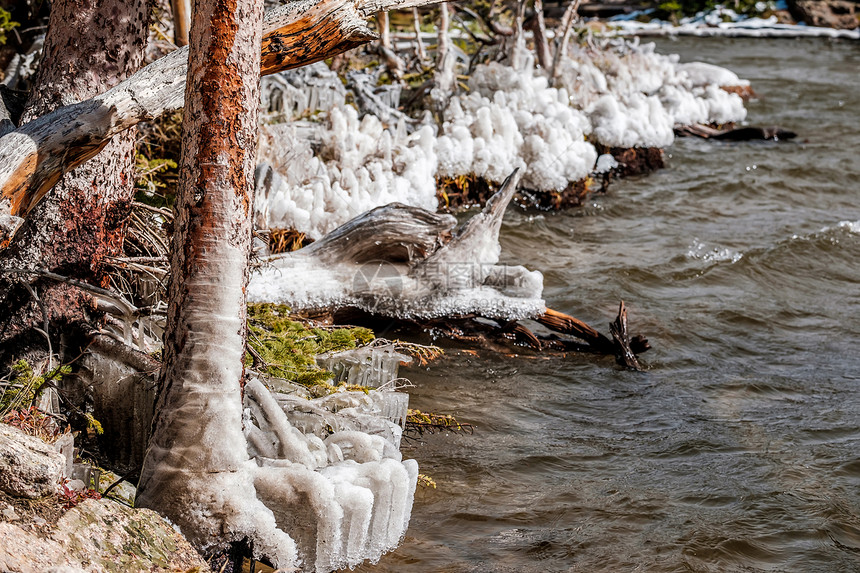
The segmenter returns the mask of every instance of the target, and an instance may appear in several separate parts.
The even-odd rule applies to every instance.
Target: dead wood
[[[547,71],[551,71],[553,64],[552,57],[547,37],[543,5],[542,0],[534,0],[534,7],[535,15],[527,23],[527,27],[532,31],[534,40],[535,50],[540,67]]]
[[[574,21],[577,19],[577,13],[581,0],[571,0],[563,16],[561,26],[562,30],[560,43],[558,43],[552,65],[551,76],[553,85],[557,84],[557,80],[561,73],[561,63],[566,57],[568,45]]]
[[[188,54],[187,47],[173,52],[146,67],[104,94],[76,104],[62,107],[24,125],[0,138],[0,250],[7,246],[26,215],[67,171],[96,155],[113,136],[143,121],[155,119],[166,112],[183,107]],[[278,7],[266,16],[262,49],[262,74],[270,74],[320,61],[372,40],[376,37],[364,20],[380,11],[432,4],[438,0],[300,0]]]
[[[190,0],[172,0],[171,5],[173,13],[174,29],[174,43],[180,47],[188,45],[189,34],[191,18],[191,4]]]
[[[699,124],[687,126],[675,126],[674,131],[675,135],[681,137],[697,137],[725,141],[754,141],[758,140],[769,141],[784,141],[798,137],[795,132],[776,126],[749,126],[737,128],[731,123],[720,128]]]
[[[539,323],[554,331],[573,336],[585,341],[596,351],[607,353],[614,353],[614,343],[589,325],[582,321],[566,314],[547,308],[544,314],[534,319]]]
[[[631,341],[628,330],[626,303],[620,301],[618,315],[615,321],[610,324],[610,330],[616,345],[616,359],[618,363],[631,369],[639,371],[643,370],[634,352],[631,347]]]
[[[391,40],[388,12],[380,12],[377,17],[377,23],[380,37],[379,44],[379,51],[380,55],[384,61],[390,76],[395,81],[402,81],[404,70],[404,62],[396,53],[393,48]]]
[[[437,214],[415,207],[394,203],[372,210],[350,221],[302,250],[308,256],[316,257],[323,263],[347,262],[357,264],[375,261],[394,263],[409,263],[426,258],[450,240],[451,234],[458,221],[451,215]]]

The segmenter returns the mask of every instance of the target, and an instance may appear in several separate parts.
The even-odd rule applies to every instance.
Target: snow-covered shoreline
[[[428,115],[408,127],[403,118],[387,123],[370,113],[361,117],[354,107],[337,102],[319,117],[322,122],[265,126],[259,162],[271,165],[281,177],[258,182],[255,208],[257,228],[292,228],[316,239],[363,212],[394,201],[435,211],[437,204],[436,177],[474,176],[497,184],[519,166],[524,169],[523,187],[535,192],[560,192],[571,184],[613,166],[612,157],[598,157],[597,144],[603,148],[666,147],[674,141],[673,127],[701,123],[723,124],[743,121],[747,114],[741,97],[722,88],[750,85],[728,70],[702,63],[681,64],[677,55],[659,55],[652,44],[616,39],[589,46],[573,46],[554,86],[545,72],[536,69],[529,55],[518,69],[495,63],[477,66],[468,80],[468,90],[450,98],[440,126]],[[326,99],[308,95],[307,101]]]
[[[710,25],[699,23],[683,23],[676,26],[664,21],[639,22],[634,20],[610,20],[612,33],[622,36],[672,36],[766,38],[820,38],[860,40],[860,28],[852,30],[843,30],[832,28],[779,23],[775,16],[766,19],[752,18],[735,22],[720,22],[715,25]]]

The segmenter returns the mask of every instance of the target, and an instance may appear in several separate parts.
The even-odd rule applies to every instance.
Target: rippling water
[[[401,549],[362,571],[458,572],[651,571],[860,571],[860,197],[860,44],[804,40],[685,39],[661,42],[660,50],[729,67],[752,82],[761,99],[749,104],[749,122],[758,125],[777,124],[800,133],[793,143],[718,143],[682,138],[670,150],[669,168],[647,177],[623,181],[583,209],[557,214],[509,212],[502,232],[503,258],[544,271],[548,305],[606,329],[622,298],[630,307],[631,331],[648,335],[655,349],[643,357],[651,368],[642,374],[620,370],[612,360],[578,356],[548,360],[451,354],[427,368],[404,371],[418,386],[411,395],[413,408],[453,413],[478,427],[473,436],[435,435],[404,451],[438,482],[438,489],[419,489],[409,531]]]

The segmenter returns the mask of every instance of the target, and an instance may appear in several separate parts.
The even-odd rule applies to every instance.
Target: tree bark
[[[50,198],[36,207],[18,235],[18,239],[0,262],[0,269],[44,268],[106,287],[102,265],[106,256],[119,255],[133,196],[134,133],[127,132],[108,140],[96,159],[62,176]],[[145,0],[100,0],[93,2],[78,0],[54,1],[40,67],[22,121],[26,122],[57,109],[94,96],[111,88],[139,68],[143,60],[148,13]],[[86,313],[80,292],[70,285],[42,279],[33,283],[43,303],[38,309],[34,298],[16,283],[23,275],[0,275],[0,341],[6,341],[27,331],[36,319],[41,326],[46,311],[49,324],[80,321]]]
[[[7,247],[24,218],[59,179],[60,175],[96,155],[111,137],[143,121],[152,119],[167,111],[182,108],[185,83],[187,47],[165,56],[102,95],[71,106],[66,106],[26,124],[0,139],[0,250]],[[267,14],[262,50],[262,74],[269,74],[323,60],[376,38],[363,20],[380,11],[432,4],[439,0],[297,0],[279,7]]]

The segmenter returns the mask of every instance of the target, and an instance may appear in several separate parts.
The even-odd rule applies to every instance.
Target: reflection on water
[[[618,369],[610,358],[579,357],[551,360],[451,354],[427,368],[403,371],[416,383],[411,405],[424,411],[450,412],[478,427],[473,436],[435,435],[406,450],[439,485],[419,492],[404,546],[363,571],[457,572],[648,571],[860,571],[860,263],[860,112],[860,50],[855,43],[804,40],[683,39],[663,42],[659,49],[727,66],[750,80],[762,99],[749,105],[752,124],[776,124],[800,133],[795,143],[720,143],[680,139],[671,150],[670,168],[648,177],[620,182],[584,209],[559,214],[509,213],[502,231],[503,258],[544,271],[548,305],[605,328],[623,297],[630,307],[631,331],[646,333],[656,350],[644,356],[651,370],[639,374]]]

